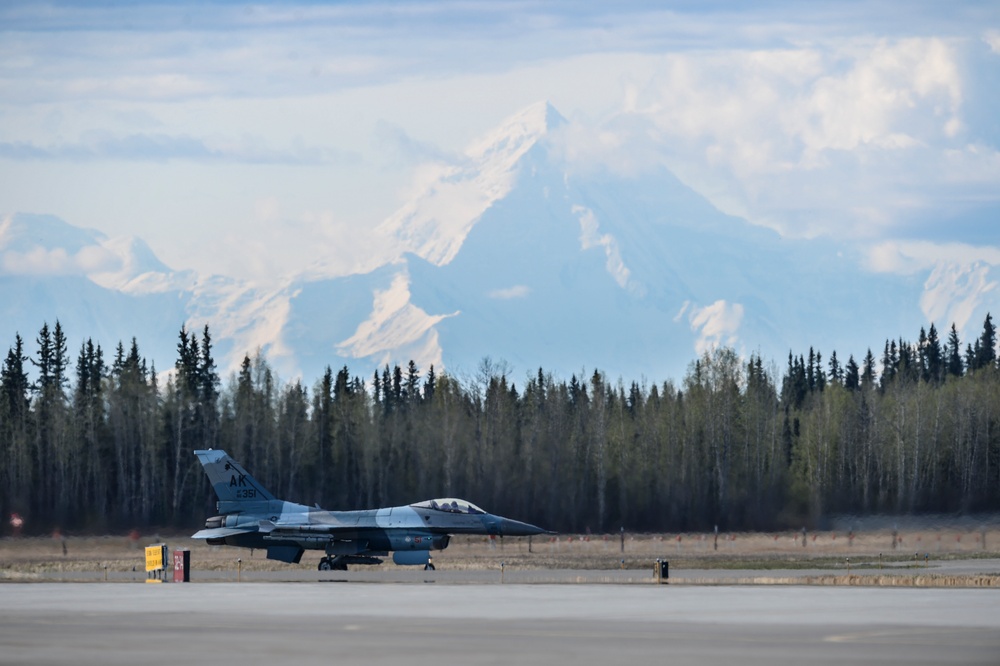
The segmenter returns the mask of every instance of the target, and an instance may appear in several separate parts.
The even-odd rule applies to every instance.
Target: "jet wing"
[[[207,539],[222,538],[239,534],[260,533],[277,538],[286,538],[290,539],[315,537],[334,538],[332,537],[348,538],[357,533],[357,529],[353,527],[347,528],[339,526],[298,523],[275,523],[269,520],[260,520],[257,526],[223,527],[200,530],[190,537],[197,539]]]
[[[204,529],[197,532],[190,537],[196,539],[207,539],[222,538],[239,534],[254,532],[257,530],[250,528],[233,528],[219,527],[221,528]]]
[[[261,533],[277,536],[312,536],[327,535],[340,537],[357,533],[359,529],[355,526],[350,526],[323,524],[314,524],[298,522],[294,523],[276,523],[269,520],[260,520],[257,527]]]

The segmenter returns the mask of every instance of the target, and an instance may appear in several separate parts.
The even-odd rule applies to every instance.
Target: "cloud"
[[[328,149],[299,147],[282,150],[271,150],[259,139],[246,139],[242,141],[221,140],[209,141],[189,136],[148,133],[114,136],[103,133],[92,133],[78,142],[43,145],[27,142],[0,142],[0,158],[15,160],[87,161],[108,160],[163,162],[176,160],[215,163],[238,163],[284,165],[315,165],[352,162],[360,159],[356,155]]]
[[[654,164],[665,164],[724,211],[773,228],[788,236],[879,237],[906,226],[914,208],[946,210],[960,198],[998,199],[996,171],[986,160],[993,146],[971,143],[966,91],[979,73],[961,69],[975,43],[969,40],[923,37],[899,39],[854,38],[779,49],[678,52],[650,58],[650,73],[632,78],[623,88],[620,111],[588,136],[580,130],[567,136],[566,156],[583,164],[603,165],[627,174]],[[956,168],[941,169],[942,162],[957,162]],[[977,108],[989,100],[974,100]]]
[[[10,194],[2,203],[9,210],[40,210],[60,191],[58,213],[103,229],[151,234],[170,217],[238,239],[252,198],[268,196],[312,210],[332,210],[339,223],[372,227],[406,201],[400,193],[413,164],[428,160],[451,165],[463,144],[530,100],[547,98],[572,120],[557,139],[573,169],[606,168],[631,175],[664,165],[723,210],[791,235],[883,240],[921,223],[928,230],[943,212],[1000,198],[996,119],[1000,42],[996,9],[983,2],[934,3],[924,0],[905,13],[892,3],[676,3],[666,9],[649,2],[601,3],[428,3],[175,3],[29,2],[0,2],[0,166]],[[223,167],[210,174],[214,203],[168,201],[169,193],[119,185],[137,178],[139,162],[153,165],[161,182],[190,182],[193,164]],[[241,170],[228,167],[243,164],[293,168]]]
[[[11,251],[0,253],[0,274],[47,277],[64,276],[83,276],[95,273],[111,272],[121,268],[121,259],[103,247],[93,246],[85,247],[74,253],[69,253],[63,248],[48,249],[39,246],[23,252]]]
[[[823,166],[821,152],[853,150],[866,145],[894,151],[910,147],[935,134],[948,134],[946,127],[953,119],[961,102],[961,82],[952,48],[941,39],[910,39],[898,42],[852,45],[833,51],[810,49],[768,54],[753,54],[742,68],[749,79],[738,93],[749,102],[752,124],[758,128],[774,130],[781,143],[772,143],[768,134],[749,132],[761,155],[768,158],[779,157],[778,165],[798,165],[806,168]],[[763,117],[772,115],[777,121],[772,124]],[[750,129],[733,117],[742,130]],[[723,141],[732,141],[732,137],[719,137]]]
[[[106,98],[164,100],[171,100],[195,97],[213,93],[211,85],[192,76],[169,73],[162,73],[145,76],[123,76],[103,78],[75,78],[67,82],[64,92],[68,97],[85,98]]]
[[[450,153],[431,143],[418,141],[409,135],[401,126],[380,119],[375,126],[375,142],[377,147],[391,151],[400,157],[407,164],[418,164],[428,162],[440,162],[446,164],[451,164],[463,162],[464,158],[458,155]]]
[[[979,247],[961,243],[935,243],[924,241],[886,241],[873,246],[867,256],[867,268],[872,271],[911,274],[931,270],[942,264],[969,265],[981,263],[1000,267],[1000,247],[983,246]]]
[[[873,145],[892,150],[914,146],[925,140],[955,137],[961,124],[957,116],[962,100],[962,85],[954,49],[946,40],[935,38],[919,38],[865,45],[847,54],[843,61],[847,69],[841,74],[827,74],[812,82],[807,97],[801,101],[803,109],[796,114],[807,122],[802,126],[792,125],[789,129],[805,144],[804,157],[826,150],[852,150],[864,145]],[[919,135],[920,139],[910,137],[911,133]]]
[[[244,218],[239,230],[224,235],[218,242],[225,247],[239,248],[239,252],[216,254],[214,258],[215,269],[254,283],[275,279],[283,280],[298,275],[306,279],[320,279],[370,271],[393,257],[390,249],[381,246],[369,229],[353,224],[330,211],[293,211],[294,202],[282,201],[272,195],[253,201],[251,214]]]
[[[983,38],[994,54],[1000,55],[1000,30],[989,30],[984,36]]]
[[[595,171],[608,170],[626,176],[635,176],[663,164],[666,146],[663,135],[647,118],[626,113],[611,119],[598,127],[573,122],[553,135],[551,144],[554,153],[566,162],[571,171],[585,173]]]

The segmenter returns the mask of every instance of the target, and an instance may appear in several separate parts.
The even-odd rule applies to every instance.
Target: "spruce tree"
[[[391,412],[395,409],[395,394],[392,388],[392,379],[391,371],[387,363],[383,369],[381,381],[383,400],[383,411],[387,414]]]
[[[196,367],[198,395],[198,431],[199,446],[206,448],[215,448],[217,439],[219,423],[218,404],[218,387],[220,382],[212,352],[211,337],[209,327],[206,323],[203,330],[202,341]]]
[[[898,348],[897,374],[901,380],[909,382],[919,380],[921,373],[920,368],[912,346],[900,337]]]
[[[315,487],[316,491],[314,501],[318,504],[326,501],[326,481],[328,474],[328,458],[332,452],[332,412],[334,379],[331,366],[327,365],[318,387],[314,390],[312,411],[313,431],[316,441],[317,464],[315,471]]]
[[[869,388],[875,383],[875,360],[870,347],[863,361],[861,380],[862,387]]]
[[[951,327],[947,344],[947,357],[946,370],[948,375],[955,377],[960,377],[964,374],[964,370],[961,353],[961,344],[956,326],[953,322]]]
[[[24,512],[31,508],[36,491],[31,479],[35,468],[30,448],[29,433],[30,404],[29,400],[30,382],[25,370],[25,363],[29,360],[24,351],[24,343],[20,335],[16,333],[14,346],[9,350],[0,372],[0,455],[4,461],[0,468],[0,509],[4,516],[15,511]]]
[[[884,349],[882,357],[882,372],[880,384],[880,388],[884,391],[890,382],[895,379],[899,363],[899,358],[895,340],[891,341],[887,340]]]
[[[822,354],[817,350],[815,357],[815,366],[814,373],[816,389],[817,389],[821,392],[825,390],[827,379],[822,363]]]
[[[997,339],[996,328],[992,321],[991,315],[987,313],[983,326],[983,331],[979,340],[979,346],[976,351],[977,357],[977,369],[981,369],[994,366],[997,358],[996,349]]]
[[[925,381],[938,382],[942,380],[944,373],[942,348],[935,325],[931,323],[924,346],[922,347],[924,363],[924,377]]]
[[[39,332],[36,342],[38,346],[37,359],[31,359],[31,363],[38,369],[38,377],[33,386],[34,390],[39,394],[43,394],[47,392],[49,388],[53,383],[53,349],[51,332],[46,321]]]
[[[846,366],[844,377],[844,384],[845,388],[852,391],[857,390],[860,386],[860,374],[858,366],[852,355],[851,355]]]
[[[424,382],[423,389],[423,397],[425,402],[429,403],[433,401],[436,384],[436,378],[433,364],[431,364]]]
[[[829,361],[829,372],[830,382],[833,384],[843,384],[843,369],[838,360],[835,349],[831,354],[831,357]]]
[[[971,373],[979,369],[979,360],[981,356],[980,347],[980,339],[975,339],[974,346],[971,344],[967,344],[965,354],[965,365],[968,372]]]
[[[402,373],[401,367],[398,364],[394,365],[392,379],[392,387],[393,399],[396,405],[401,405],[404,401],[404,393]]]
[[[9,350],[0,373],[0,392],[7,417],[15,421],[19,421],[27,415],[29,404],[28,393],[30,389],[30,384],[28,376],[25,370],[25,364],[29,359],[24,353],[24,343],[20,335],[16,333],[14,346]]]
[[[414,361],[411,359],[408,364],[404,393],[406,402],[412,404],[419,402],[420,398],[419,381],[420,377],[418,369]]]
[[[69,382],[68,372],[69,364],[69,360],[67,340],[58,318],[53,331],[52,342],[52,371],[54,384],[59,391],[68,386]]]
[[[806,381],[809,392],[814,392],[817,388],[817,378],[814,372],[814,368],[816,367],[816,356],[812,347],[809,348],[808,362],[806,365]]]

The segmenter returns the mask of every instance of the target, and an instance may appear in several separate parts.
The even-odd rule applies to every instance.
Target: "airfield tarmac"
[[[287,583],[262,582],[169,584],[11,583],[0,585],[0,664],[164,664],[217,662],[246,665],[285,663],[546,664],[799,664],[892,663],[905,664],[998,664],[1000,655],[1000,589],[906,589],[877,587],[503,584],[319,582],[314,571],[313,582]]]
[[[1000,664],[1000,558],[973,534],[908,537],[908,541],[932,545],[929,560],[884,557],[886,580],[879,580],[885,534],[859,535],[854,543],[825,534],[803,546],[800,535],[742,537],[720,543],[718,554],[709,539],[630,538],[623,548],[628,561],[618,566],[622,546],[614,540],[578,538],[533,545],[513,542],[494,548],[492,543],[457,539],[453,548],[435,554],[437,572],[390,565],[339,572],[318,572],[313,561],[295,567],[262,559],[261,554],[172,540],[171,547],[192,547],[192,584],[144,584],[142,550],[122,537],[0,540],[0,664],[169,664],[216,661],[242,665],[286,663],[461,664],[789,664],[813,663]],[[670,585],[653,583],[653,559],[671,555]],[[985,543],[1000,543],[1000,535],[990,532]],[[853,578],[845,578],[848,554]]]

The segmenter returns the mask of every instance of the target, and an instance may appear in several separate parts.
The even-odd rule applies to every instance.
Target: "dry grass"
[[[650,569],[657,558],[670,560],[671,571],[690,569],[721,569],[760,570],[761,575],[745,581],[783,583],[789,580],[767,577],[768,570],[831,569],[830,576],[811,577],[814,584],[916,584],[918,577],[926,584],[945,584],[924,569],[925,560],[1000,557],[1000,530],[985,531],[949,530],[919,533],[899,533],[895,549],[890,532],[865,532],[851,539],[844,533],[820,532],[807,534],[804,547],[801,533],[719,535],[717,543],[713,534],[626,534],[624,549],[619,535],[593,536],[561,535],[554,537],[491,539],[483,537],[455,537],[447,550],[433,552],[435,563],[444,570],[479,570],[496,568],[501,561],[511,570],[577,569],[581,570]],[[267,560],[263,552],[206,545],[183,536],[142,535],[137,539],[121,536],[0,539],[0,579],[15,580],[56,572],[144,572],[144,546],[165,541],[171,550],[188,547],[192,553],[192,566],[203,571],[231,571],[240,557],[244,571],[282,570],[290,565]],[[300,567],[314,567],[323,553],[308,550]],[[997,585],[996,575],[975,584]],[[898,573],[879,572],[880,563]],[[853,575],[847,576],[848,557]],[[791,579],[801,585],[803,577]],[[969,584],[967,576],[958,584]]]

